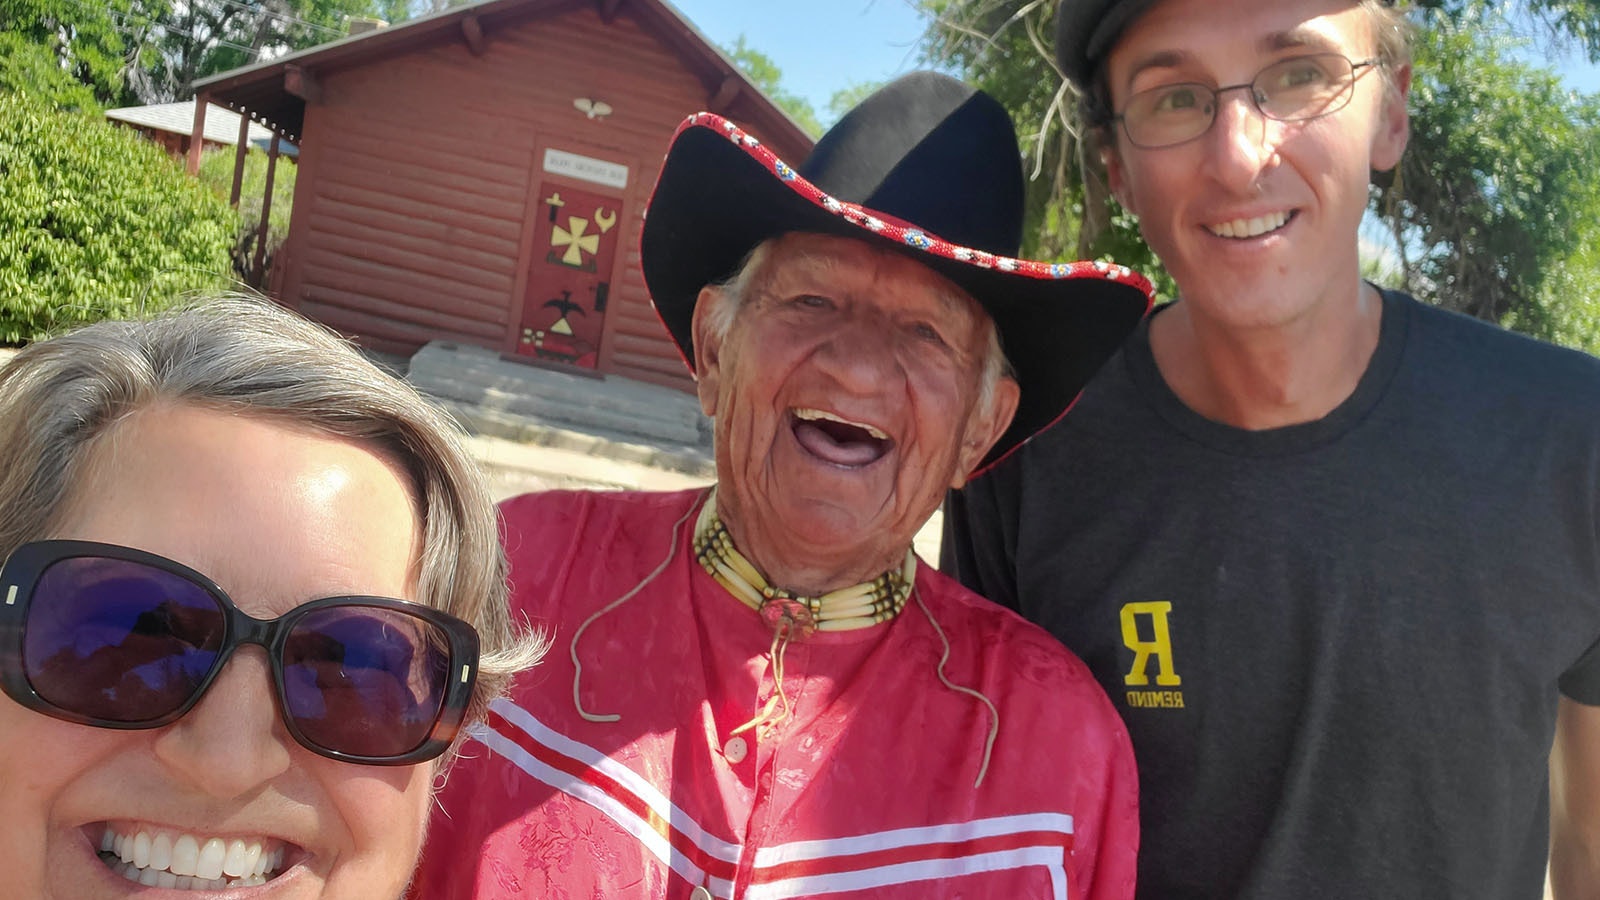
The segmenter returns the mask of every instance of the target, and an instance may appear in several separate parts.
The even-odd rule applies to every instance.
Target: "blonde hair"
[[[513,674],[536,663],[544,651],[545,638],[513,629],[508,606],[507,564],[500,546],[495,508],[483,477],[450,420],[408,384],[373,365],[343,339],[268,300],[225,295],[142,320],[100,322],[23,349],[0,372],[0,558],[8,557],[19,545],[46,535],[71,498],[71,488],[90,463],[93,442],[125,417],[159,403],[174,402],[218,408],[361,442],[399,464],[412,478],[423,531],[417,599],[469,622],[479,633],[483,653],[468,722],[482,719],[491,700],[503,693]]]
[[[1398,3],[1389,3],[1382,0],[1359,0],[1359,7],[1368,14],[1375,42],[1374,53],[1382,64],[1387,77],[1392,78],[1393,71],[1411,63],[1411,40],[1413,28],[1410,21]]]

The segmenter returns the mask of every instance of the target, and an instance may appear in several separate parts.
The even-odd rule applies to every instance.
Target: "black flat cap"
[[[1087,90],[1095,68],[1128,25],[1153,4],[1156,0],[1062,0],[1058,13],[1056,27],[1056,54],[1063,73],[1081,90]]]
[[[1081,90],[1087,90],[1096,68],[1129,25],[1140,15],[1154,5],[1157,0],[1061,0],[1056,23],[1056,55],[1063,73]],[[1392,5],[1392,0],[1384,0],[1385,5]]]

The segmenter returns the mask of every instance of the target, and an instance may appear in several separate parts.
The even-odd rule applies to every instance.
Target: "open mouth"
[[[808,453],[828,463],[841,467],[858,468],[873,464],[889,453],[895,444],[884,431],[870,424],[852,421],[823,410],[811,408],[791,409],[791,427],[797,441]]]
[[[1292,211],[1281,211],[1248,219],[1237,219],[1224,222],[1206,225],[1206,229],[1215,236],[1241,240],[1259,237],[1279,230],[1297,215]]]
[[[99,843],[99,858],[108,868],[129,880],[145,886],[183,890],[218,890],[231,887],[264,885],[283,872],[287,846],[280,841],[262,838],[228,838],[137,827],[118,827],[107,823]]]

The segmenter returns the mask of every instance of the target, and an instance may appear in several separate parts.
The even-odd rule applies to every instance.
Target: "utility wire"
[[[300,25],[340,37],[345,36],[345,32],[333,27],[321,25],[286,13],[276,13],[264,7],[254,6],[235,0],[219,0],[223,3],[245,11],[257,13],[276,20]]]
[[[196,42],[211,43],[252,54],[259,52],[254,48],[234,43],[221,38],[203,39],[194,33],[167,23],[155,20],[126,11],[112,9],[81,0],[67,0],[72,4],[91,12],[103,12],[115,19],[119,17],[124,25],[130,20],[137,23],[187,37]],[[124,27],[118,27],[122,33],[131,37],[144,37]]]
[[[89,11],[106,13],[111,17],[133,22],[189,38],[198,43],[208,43],[241,51],[256,57],[262,55],[268,48],[259,48],[238,44],[219,37],[203,38],[193,32],[162,21],[138,15],[130,11],[112,9],[82,0],[67,0],[72,4]],[[227,0],[223,1],[247,10],[252,8]],[[120,28],[125,35],[138,37],[133,32]],[[310,26],[314,23],[302,23]]]

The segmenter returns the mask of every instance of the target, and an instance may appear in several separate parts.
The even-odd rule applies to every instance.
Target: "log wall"
[[[687,389],[691,386],[684,365],[650,305],[639,268],[638,239],[644,209],[669,138],[684,117],[707,106],[709,90],[674,51],[624,11],[608,24],[589,6],[488,30],[479,56],[460,38],[347,70],[321,74],[318,101],[308,105],[299,162],[293,225],[280,257],[277,284],[284,302],[378,350],[409,354],[431,339],[455,340],[511,353],[532,246],[534,214],[543,208],[537,189],[543,181],[616,196],[624,211],[599,362],[600,371]],[[541,171],[547,147],[590,156],[628,167],[627,186],[618,190]],[[572,105],[578,96],[606,102],[614,112],[592,121]],[[805,148],[775,148],[795,161]],[[740,119],[737,98],[725,114]]]

